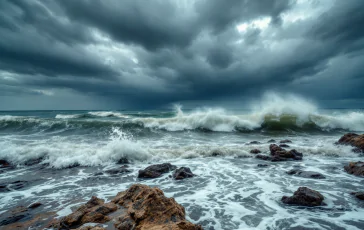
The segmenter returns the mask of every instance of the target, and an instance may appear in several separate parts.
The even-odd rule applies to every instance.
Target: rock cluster
[[[201,226],[190,223],[185,218],[185,209],[172,198],[165,197],[163,191],[157,188],[152,188],[146,185],[139,184],[135,184],[125,191],[118,193],[116,197],[109,203],[104,203],[104,200],[94,197],[71,214],[52,224],[51,227],[58,229],[67,229],[80,227],[79,230],[100,230],[105,228],[99,227],[81,227],[86,223],[107,223],[109,226],[112,222],[116,230],[128,230],[132,229],[141,230],[153,229],[170,230],[202,230]],[[117,215],[113,214],[116,210]]]
[[[358,150],[362,152],[364,151],[364,134],[360,135],[353,133],[347,133],[338,140],[337,144],[345,145],[349,145],[353,146],[357,148],[356,150]]]
[[[169,163],[164,163],[162,164],[158,164],[149,166],[143,170],[139,170],[138,177],[139,178],[155,178],[160,177],[163,173],[167,173],[177,168],[176,166],[172,165]]]

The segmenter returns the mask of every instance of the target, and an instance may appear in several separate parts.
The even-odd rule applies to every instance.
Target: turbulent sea
[[[282,101],[278,103],[267,103],[251,110],[227,110],[211,108],[184,111],[180,108],[167,111],[0,111],[0,159],[5,159],[18,167],[0,172],[0,185],[16,181],[27,181],[19,188],[9,185],[7,191],[0,192],[0,214],[16,206],[29,204],[37,201],[43,203],[38,212],[56,211],[60,217],[70,213],[73,206],[83,203],[94,195],[108,200],[134,183],[140,183],[160,187],[167,197],[173,197],[185,207],[188,221],[200,224],[206,229],[364,229],[364,203],[352,196],[350,192],[363,190],[364,179],[346,173],[343,168],[349,161],[364,160],[362,155],[351,151],[352,147],[335,145],[336,141],[346,132],[364,133],[364,110],[321,110],[306,101]],[[303,153],[303,161],[272,162],[256,159],[250,150],[257,148],[264,154],[269,152],[269,139],[281,140],[288,139],[292,141],[289,148]],[[171,179],[168,173],[159,178],[147,180],[137,179],[138,170],[152,164],[169,162],[177,166],[189,166],[196,177],[178,181]],[[282,196],[291,195],[301,186],[305,186],[323,193],[327,207],[307,208],[286,205],[280,202]],[[318,172],[324,175],[327,179],[309,179],[289,175],[285,172],[295,168]],[[116,162],[123,157],[130,161],[130,173],[110,175],[107,170],[121,167]],[[40,159],[40,164],[30,165],[31,160]],[[261,169],[257,164],[269,164]],[[261,144],[248,144],[258,140]]]

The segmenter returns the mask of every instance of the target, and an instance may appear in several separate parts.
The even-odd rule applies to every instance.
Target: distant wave
[[[97,117],[116,117],[123,118],[127,118],[129,117],[121,113],[116,112],[104,111],[100,111],[98,112],[91,112],[87,113]]]
[[[86,118],[103,117],[107,117],[124,118],[128,118],[128,116],[122,114],[117,112],[103,111],[97,111],[95,112],[90,112],[83,114],[57,114],[55,117],[55,118],[60,119],[75,119]]]

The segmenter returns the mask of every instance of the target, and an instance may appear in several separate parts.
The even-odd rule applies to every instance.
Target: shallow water
[[[147,112],[123,111],[56,111],[0,112],[0,159],[5,159],[18,166],[14,169],[6,170],[0,174],[0,184],[19,180],[28,182],[22,188],[0,193],[0,214],[18,205],[27,205],[36,201],[44,203],[36,212],[56,211],[60,217],[69,214],[72,207],[84,202],[94,195],[108,200],[135,182],[160,187],[168,197],[173,197],[185,207],[188,220],[200,224],[207,229],[364,229],[364,203],[352,196],[350,192],[363,190],[364,179],[347,174],[342,167],[349,162],[362,160],[363,156],[352,152],[350,146],[338,146],[334,144],[344,132],[353,131],[360,132],[364,126],[364,114],[361,110],[310,111],[305,114],[291,108],[289,110],[283,108],[279,111],[249,111],[231,112],[218,109],[204,109],[196,111],[183,112],[179,108],[175,111],[151,111]],[[293,141],[288,149],[295,149],[304,154],[303,161],[277,162],[269,162],[256,159],[248,152],[256,147],[268,155],[269,148],[268,139],[278,140],[289,139]],[[137,171],[152,163],[169,162],[177,166],[188,166],[197,177],[175,182],[168,173],[159,178],[150,180],[137,180]],[[311,208],[284,205],[279,201],[283,195],[292,195],[302,185],[318,191],[324,195],[327,206]],[[286,174],[287,171],[294,168],[322,173],[327,179],[314,179],[302,178]],[[129,165],[130,173],[112,175],[105,173],[106,170],[121,167],[115,163],[123,156],[133,162]],[[28,161],[42,157],[41,164],[30,166],[23,165]],[[262,144],[247,144],[252,141],[258,141]],[[258,164],[268,164],[268,167],[257,167]],[[78,167],[68,168],[77,163]]]

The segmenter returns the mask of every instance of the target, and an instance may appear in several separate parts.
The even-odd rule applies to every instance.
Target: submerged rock
[[[186,167],[181,167],[177,169],[176,169],[173,174],[172,176],[175,180],[179,180],[187,178],[194,177],[195,175],[191,172],[190,168]]]
[[[266,143],[275,143],[276,141],[277,140],[271,139]]]
[[[268,167],[270,165],[264,164],[258,164],[257,167]]]
[[[0,168],[4,168],[11,167],[11,166],[10,162],[6,161],[7,160],[0,159]]]
[[[28,206],[29,209],[34,209],[42,205],[42,203],[38,202],[34,203],[33,203]]]
[[[320,173],[316,172],[309,171],[305,171],[294,169],[291,170],[287,172],[286,173],[290,175],[293,175],[306,178],[321,179],[325,179],[326,177]]]
[[[169,163],[165,163],[161,164],[158,164],[149,166],[143,170],[139,170],[138,177],[139,178],[155,178],[160,177],[163,173],[167,173],[177,168],[177,167]]]
[[[350,193],[358,198],[358,199],[363,200],[364,200],[364,192],[352,192],[354,193]]]
[[[296,192],[295,191],[293,196],[289,197],[285,196],[282,197],[281,201],[286,204],[296,205],[305,206],[318,206],[325,205],[325,203],[323,203],[324,197],[324,196],[317,191],[310,189],[306,187],[299,187],[297,191]]]
[[[364,150],[364,134],[360,135],[353,133],[347,133],[338,140],[337,144],[346,145],[350,145],[356,147],[356,150],[359,151],[359,150],[363,152]]]
[[[252,149],[250,152],[250,153],[255,154],[261,153],[262,152],[258,149]]]
[[[345,171],[349,173],[350,174],[352,174],[358,176],[364,176],[364,162],[358,161],[360,162],[351,162],[346,166],[344,166]]]
[[[172,198],[165,197],[163,191],[157,188],[152,188],[148,186],[139,184],[135,184],[125,191],[120,193],[111,201],[127,209],[122,215],[116,218],[115,227],[118,229],[156,229],[187,230],[202,230],[201,226],[190,223],[185,218],[185,209]]]
[[[290,146],[286,144],[280,144],[279,147],[285,148],[289,148]]]
[[[123,174],[132,172],[133,171],[126,169],[128,168],[120,167],[122,168],[113,169],[105,170],[104,172],[108,174],[114,175],[119,174]]]
[[[292,143],[292,141],[287,139],[283,140],[281,140],[280,143]]]
[[[256,158],[264,160],[272,160],[272,157],[265,155],[258,154],[257,156],[256,154]]]
[[[8,225],[16,222],[23,219],[28,218],[30,217],[30,213],[28,213],[28,209],[27,208],[23,206],[19,206],[14,209],[9,211],[2,214],[1,215],[0,222],[0,226]]]
[[[261,142],[257,141],[252,141],[247,144],[261,144]]]
[[[0,192],[5,192],[14,190],[18,190],[24,187],[28,184],[28,181],[13,181],[15,182],[4,183],[0,184]]]
[[[128,164],[131,162],[125,157],[120,158],[117,162],[117,164]]]

